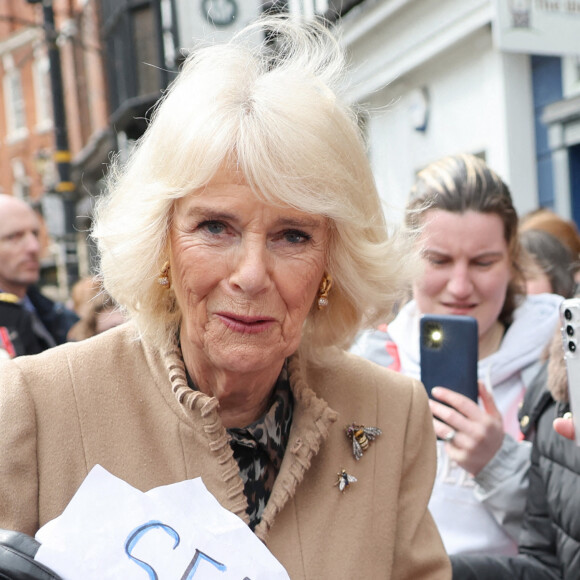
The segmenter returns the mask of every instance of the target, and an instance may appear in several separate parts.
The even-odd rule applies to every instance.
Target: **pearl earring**
[[[157,280],[158,284],[162,286],[168,290],[171,288],[171,283],[169,278],[170,262],[166,261],[163,266],[161,270],[160,274]]]
[[[325,274],[322,280],[319,290],[318,295],[317,306],[319,310],[321,310],[327,307],[329,303],[328,296],[333,283],[332,278],[329,274]]]

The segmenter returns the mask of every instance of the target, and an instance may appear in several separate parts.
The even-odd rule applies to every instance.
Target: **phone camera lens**
[[[573,336],[574,334],[574,328],[570,325],[569,324],[566,328],[566,333],[567,331],[568,336]]]
[[[576,348],[576,344],[572,341],[569,341],[568,346],[568,347],[571,352],[575,352]]]
[[[564,314],[566,320],[571,320],[572,318],[572,311],[571,313],[570,309],[565,309]]]
[[[426,324],[424,329],[425,333],[424,338],[426,346],[431,349],[437,349],[441,348],[443,341],[443,331],[440,325],[434,321],[430,323]]]

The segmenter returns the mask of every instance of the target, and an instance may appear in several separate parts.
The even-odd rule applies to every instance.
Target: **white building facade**
[[[410,187],[418,170],[445,155],[466,152],[481,156],[509,184],[519,215],[541,206],[555,209],[561,216],[580,220],[580,61],[563,53],[580,55],[580,0],[201,0],[197,2],[174,0],[181,49],[193,49],[199,40],[228,40],[234,33],[272,7],[309,19],[321,14],[335,23],[350,58],[352,85],[346,97],[367,112],[363,118],[372,165],[388,219],[399,223]],[[526,36],[541,40],[538,52],[526,45]]]
[[[533,56],[522,52],[507,52],[499,49],[495,38],[496,6],[492,0],[366,0],[345,15],[338,24],[344,45],[350,53],[353,83],[349,95],[351,102],[362,104],[370,112],[365,120],[370,157],[388,220],[398,221],[416,172],[431,162],[445,155],[467,152],[481,156],[510,186],[519,215],[543,205],[551,206],[565,217],[572,217],[569,166],[558,160],[558,152],[549,152],[551,191],[544,195],[548,202],[542,201],[538,185],[538,160],[537,127],[538,117],[546,114],[534,103]],[[557,128],[552,128],[550,138],[556,148]]]

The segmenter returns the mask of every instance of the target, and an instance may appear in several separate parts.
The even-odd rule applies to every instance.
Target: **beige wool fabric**
[[[297,354],[289,362],[289,375],[295,402],[289,442],[280,472],[256,533],[282,563],[293,580],[359,577],[382,579],[450,579],[451,570],[443,545],[427,508],[436,469],[435,439],[425,391],[421,383],[339,350],[331,369],[304,365]],[[222,505],[248,522],[242,481],[219,416],[217,400],[188,388],[179,349],[163,354],[136,337],[130,322],[89,340],[64,345],[33,357],[21,357],[2,364],[0,375],[0,527],[34,534],[39,527],[60,514],[95,463],[142,491],[199,476]],[[356,461],[344,427],[353,422],[382,429],[382,435],[372,442],[360,461]],[[342,468],[357,478],[342,494],[335,484]]]

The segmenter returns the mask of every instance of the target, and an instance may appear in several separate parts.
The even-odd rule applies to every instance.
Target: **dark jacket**
[[[580,448],[573,442],[557,434],[553,428],[553,420],[568,411],[567,388],[562,352],[553,349],[548,371],[547,386],[539,380],[527,393],[519,414],[522,431],[527,438],[533,438],[532,459],[529,477],[529,485],[523,529],[519,541],[519,555],[514,557],[495,557],[457,556],[452,557],[454,580],[491,580],[516,579],[525,580],[580,579]]]
[[[27,295],[34,306],[39,317],[45,327],[53,338],[57,345],[67,343],[67,334],[73,324],[79,321],[79,317],[72,311],[66,308],[62,303],[52,301],[41,293],[35,286],[29,288]],[[40,341],[44,351],[49,346]]]
[[[66,335],[71,326],[78,321],[78,316],[60,303],[52,301],[45,296],[35,287],[31,287],[27,293],[28,298],[33,305],[40,321],[53,339],[53,343],[34,330],[35,327],[32,314],[18,301],[10,294],[0,293],[0,337],[2,341],[1,346],[12,356],[30,355],[39,353],[52,346],[66,342]]]
[[[10,294],[0,293],[0,345],[9,357],[20,356],[26,354],[36,354],[43,350],[32,328],[32,322],[30,313],[24,309],[20,303],[14,301],[13,298],[18,298]]]

